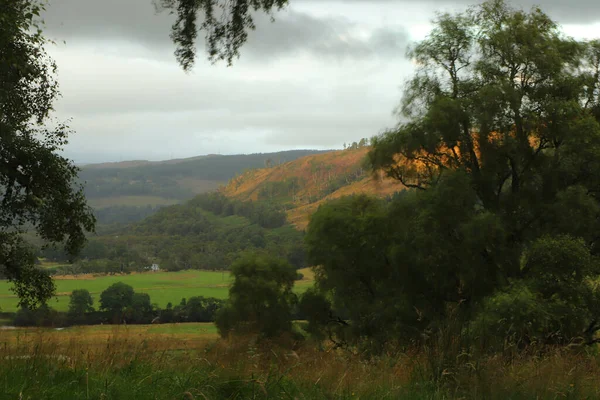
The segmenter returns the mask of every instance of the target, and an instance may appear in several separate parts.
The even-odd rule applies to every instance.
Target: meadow
[[[158,272],[138,273],[122,275],[99,275],[59,276],[55,277],[56,291],[56,296],[49,301],[49,306],[59,311],[67,311],[71,292],[76,289],[86,289],[91,293],[94,300],[94,306],[97,307],[101,292],[115,282],[123,282],[133,287],[136,292],[149,294],[152,302],[163,308],[170,302],[174,305],[179,304],[182,298],[189,298],[195,296],[213,297],[226,300],[232,279],[227,271],[222,272],[189,270],[177,272]],[[10,290],[11,284],[6,281],[0,281],[0,310],[6,312],[16,311],[18,307],[18,299]],[[300,270],[306,277],[301,281],[297,281],[295,287],[296,293],[301,293],[312,285],[312,275],[310,270]]]
[[[326,342],[321,348],[309,341],[301,342],[259,342],[252,336],[218,339],[213,324],[166,324],[160,325],[73,327],[61,331],[37,328],[0,330],[0,399],[215,399],[436,399],[595,399],[600,397],[600,356],[575,350],[561,349],[547,351],[543,356],[534,356],[525,352],[474,358],[468,354],[462,354],[451,362],[442,374],[435,375],[433,366],[447,356],[444,348],[435,346],[425,352],[416,349],[384,354],[370,360],[347,350],[335,349]]]

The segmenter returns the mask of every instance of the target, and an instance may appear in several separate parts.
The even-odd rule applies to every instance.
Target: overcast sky
[[[402,82],[411,74],[411,64],[404,57],[407,45],[424,37],[430,28],[429,22],[436,11],[460,10],[472,3],[467,1],[369,0],[293,0],[286,10],[277,14],[275,23],[259,18],[247,44],[242,49],[242,57],[229,68],[223,63],[211,65],[204,55],[202,42],[197,64],[191,73],[185,74],[175,61],[169,35],[173,17],[165,13],[156,15],[151,0],[52,0],[45,15],[47,35],[59,43],[47,49],[58,65],[62,96],[56,107],[58,119],[72,119],[71,126],[75,131],[65,152],[78,163],[140,159],[158,160],[214,153],[228,154],[275,151],[299,148],[329,149],[365,137],[370,137],[396,122],[392,112],[400,99]],[[536,3],[562,24],[567,34],[579,38],[600,36],[600,2],[596,0],[522,0],[517,5],[528,7]]]

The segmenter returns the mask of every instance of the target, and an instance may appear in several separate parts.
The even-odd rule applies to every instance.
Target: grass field
[[[108,325],[76,326],[65,328],[59,330],[52,328],[21,328],[0,330],[0,338],[4,341],[12,342],[18,340],[27,340],[42,336],[61,342],[65,340],[72,340],[75,338],[89,342],[94,342],[103,341],[111,337],[120,336],[127,336],[131,337],[142,336],[147,339],[155,337],[161,337],[166,335],[180,338],[193,339],[200,337],[204,339],[216,339],[218,335],[216,327],[213,323],[173,323],[171,324],[141,325]]]
[[[170,302],[176,305],[184,298],[195,296],[213,297],[221,299],[227,298],[231,277],[228,272],[219,272],[190,270],[178,272],[161,272],[125,275],[101,276],[88,275],[77,277],[55,277],[57,296],[50,301],[49,305],[59,311],[64,311],[68,310],[69,294],[76,289],[88,289],[93,296],[95,307],[99,301],[100,293],[113,283],[122,282],[132,286],[136,292],[149,293],[152,302],[163,308]],[[5,281],[0,281],[0,310],[7,312],[17,311],[18,298],[10,291],[10,284]],[[302,293],[313,284],[312,279],[306,279],[296,282],[295,289],[296,293]],[[305,277],[310,276],[309,272],[303,270]]]
[[[309,341],[292,343],[282,340],[258,342],[255,336],[218,339],[211,324],[172,324],[163,325],[75,327],[63,330],[33,329],[0,330],[0,399],[179,399],[190,400],[253,399],[288,400],[292,399],[363,400],[399,399],[414,400],[463,400],[600,399],[600,356],[565,349],[550,349],[541,356],[532,356],[522,352],[477,357],[464,353],[446,360],[444,348],[434,344],[427,352],[414,349],[381,355],[371,360],[341,349],[335,349],[327,342],[321,349]],[[446,367],[441,375],[436,367],[443,362]]]

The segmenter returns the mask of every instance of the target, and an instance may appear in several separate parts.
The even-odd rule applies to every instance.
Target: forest
[[[298,270],[307,266],[302,233],[286,222],[285,212],[276,204],[261,202],[244,202],[230,199],[219,193],[208,193],[197,196],[184,204],[161,208],[153,215],[140,222],[124,226],[118,226],[102,236],[92,237],[82,250],[77,261],[69,265],[47,270],[54,274],[115,273],[125,272],[144,271],[153,263],[158,262],[163,270],[178,271],[187,269],[216,270],[229,269],[229,265],[243,252],[253,250],[266,252],[277,255],[287,260]],[[56,246],[38,250],[40,256],[52,261],[67,262],[70,258]]]

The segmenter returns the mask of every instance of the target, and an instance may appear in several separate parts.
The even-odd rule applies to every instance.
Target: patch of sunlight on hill
[[[277,194],[268,199],[285,205],[289,221],[299,229],[303,229],[307,226],[310,216],[320,205],[329,200],[349,195],[362,193],[380,197],[385,197],[405,188],[396,181],[382,176],[377,179],[368,171],[364,170],[362,166],[363,161],[369,151],[368,147],[357,149],[335,151],[303,157],[291,162],[269,168],[258,169],[249,171],[232,179],[222,191],[227,196],[244,201],[251,200],[255,201],[261,199],[261,194],[269,191],[278,184],[284,185],[295,179],[296,185],[287,184],[287,192]]]

